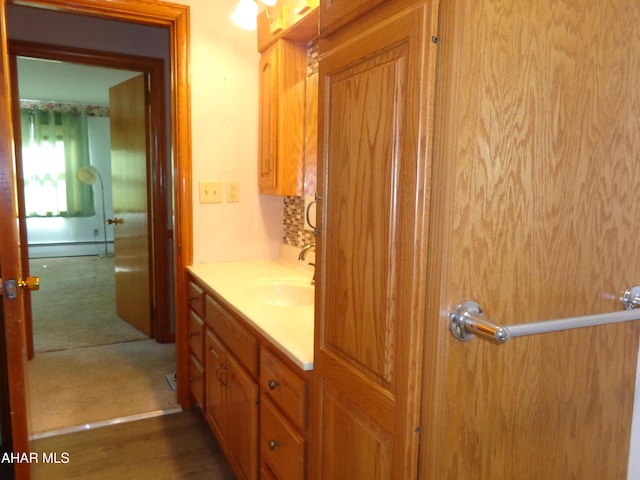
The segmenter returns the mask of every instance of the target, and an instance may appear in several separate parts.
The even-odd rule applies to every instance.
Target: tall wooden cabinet
[[[425,275],[424,261],[427,233],[429,163],[435,48],[432,37],[436,35],[437,2],[411,1],[329,2],[333,8],[353,6],[360,16],[336,31],[336,20],[328,7],[321,10],[321,25],[329,26],[329,34],[322,30],[319,45],[319,192],[321,196],[317,262],[320,298],[316,305],[312,440],[313,478],[356,478],[379,479],[416,478],[420,432],[420,387],[424,321]]]

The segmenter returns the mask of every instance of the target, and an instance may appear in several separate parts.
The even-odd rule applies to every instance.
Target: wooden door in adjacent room
[[[114,240],[116,303],[118,316],[146,335],[152,336],[150,254],[152,244],[150,240],[148,178],[149,161],[148,118],[146,76],[142,74],[110,88],[110,112],[112,179],[114,218],[109,220],[114,227]]]

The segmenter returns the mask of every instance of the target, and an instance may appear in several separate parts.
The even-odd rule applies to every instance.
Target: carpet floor
[[[36,353],[103,345],[147,338],[144,334],[119,318],[116,313],[114,269],[114,258],[88,257],[84,256],[35,259],[30,260],[30,275],[40,277],[40,290],[32,293],[33,328],[34,334],[34,349]]]
[[[29,431],[32,436],[62,429],[161,410],[170,410],[178,408],[175,391],[171,389],[165,377],[175,371],[175,344],[157,344],[117,317],[115,313],[115,300],[113,277],[113,259],[94,257],[66,257],[53,259],[34,259],[30,261],[32,275],[41,275],[41,290],[32,294],[35,356],[27,365],[27,394],[29,410]]]

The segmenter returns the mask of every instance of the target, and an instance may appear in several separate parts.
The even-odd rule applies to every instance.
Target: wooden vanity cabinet
[[[207,329],[206,339],[207,359],[206,394],[207,401],[205,415],[237,477],[243,479],[257,479],[258,452],[257,447],[258,423],[258,384],[244,369],[233,355],[224,346],[211,330]]]
[[[242,479],[255,479],[258,475],[258,409],[259,395],[257,379],[257,339],[244,328],[211,297],[206,295],[205,319],[206,325],[205,343],[206,353],[205,367],[206,375],[206,402],[205,415],[236,475]]]
[[[224,372],[226,356],[226,351],[224,347],[210,329],[206,329],[205,343],[206,361],[207,371],[205,384],[206,396],[206,401],[205,416],[210,426],[221,445],[225,443],[225,436],[227,429],[226,411],[225,406],[225,385],[222,380],[222,375]]]
[[[260,450],[261,472],[269,472],[264,478],[293,479],[301,479],[306,478],[307,443],[306,439],[308,386],[306,380],[299,375],[300,369],[288,366],[286,362],[268,348],[262,348],[260,354]]]
[[[189,361],[189,383],[191,393],[197,405],[202,409],[205,405],[204,374],[204,322],[202,318],[204,315],[204,290],[193,282],[189,282],[188,286],[189,322],[188,336],[189,352],[190,356]]]
[[[261,471],[268,471],[271,477],[281,479],[305,479],[305,463],[306,443],[304,435],[300,434],[269,398],[268,394],[262,392],[260,407],[260,451]]]
[[[194,355],[190,355],[189,371],[190,391],[193,396],[197,406],[201,409],[203,409],[205,404],[205,374],[203,365],[198,361]]]
[[[308,401],[311,371],[302,370],[240,316],[212,291],[204,288],[191,278],[189,284],[189,328],[191,391],[238,478],[243,479],[308,479],[309,431]]]

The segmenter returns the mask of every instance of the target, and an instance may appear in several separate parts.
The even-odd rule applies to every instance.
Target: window
[[[76,177],[76,171],[89,163],[88,131],[86,115],[78,112],[55,109],[25,109],[21,110],[22,156],[25,199],[25,212],[28,217],[46,217],[50,216],[83,217],[95,215],[94,197],[90,186],[82,184]]]

